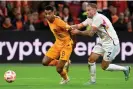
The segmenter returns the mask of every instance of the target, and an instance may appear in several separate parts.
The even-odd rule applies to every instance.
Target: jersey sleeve
[[[85,26],[90,25],[91,25],[92,21],[91,19],[87,18],[86,20],[81,23]]]
[[[61,28],[67,30],[67,31],[71,28],[70,25],[69,25],[65,22],[59,18],[57,18],[57,19],[54,23]]]
[[[100,27],[103,22],[102,18],[98,16],[94,18],[92,22],[92,26],[98,28]]]

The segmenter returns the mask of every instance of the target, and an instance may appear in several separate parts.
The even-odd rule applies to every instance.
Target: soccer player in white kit
[[[97,12],[97,8],[96,4],[90,3],[86,8],[86,12],[88,16],[88,18],[83,22],[79,24],[74,25],[70,26],[75,29],[71,31],[72,34],[76,34],[89,36],[91,37],[96,33],[100,39],[99,41],[94,47],[89,58],[88,59],[88,65],[90,73],[90,81],[86,83],[89,84],[95,84],[96,82],[96,65],[95,63],[97,59],[101,56],[103,56],[103,59],[101,65],[102,69],[108,71],[123,71],[125,75],[125,80],[128,80],[130,72],[130,67],[128,66],[120,66],[115,64],[111,64],[111,61],[115,59],[115,58],[118,54],[120,52],[120,48],[119,39],[116,33],[116,32],[113,27],[112,24],[107,17]],[[81,31],[79,30],[76,30],[89,25],[90,27],[91,25],[90,30]]]

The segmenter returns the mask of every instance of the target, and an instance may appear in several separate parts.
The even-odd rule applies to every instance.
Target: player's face
[[[86,9],[87,14],[88,18],[92,18],[94,16],[94,12],[95,12],[94,8],[93,8],[89,6],[87,6]]]
[[[50,22],[52,18],[53,18],[54,14],[55,13],[50,10],[45,10],[45,16]]]

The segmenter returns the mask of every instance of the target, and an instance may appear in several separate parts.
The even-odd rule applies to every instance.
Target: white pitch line
[[[43,78],[15,78],[18,80],[38,80],[42,79],[49,80],[54,80],[50,78],[46,78],[42,77]],[[124,78],[96,78],[99,80],[119,80]],[[69,78],[72,80],[83,80],[88,78]]]

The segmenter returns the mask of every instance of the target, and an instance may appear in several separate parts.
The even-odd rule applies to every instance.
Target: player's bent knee
[[[42,65],[44,66],[48,66],[47,60],[46,62],[44,58],[42,61]]]
[[[43,63],[42,62],[43,66],[48,66],[48,64],[47,63]]]
[[[46,56],[45,56],[42,61],[42,64],[45,66],[49,66],[49,62],[50,63],[52,59]]]
[[[105,70],[107,69],[110,63],[110,61],[107,61],[103,60],[101,66],[102,69]]]
[[[42,61],[42,65],[44,66],[48,66],[48,63],[44,61]]]
[[[101,63],[101,67],[104,71],[105,70],[108,68],[108,65],[102,65]]]
[[[92,59],[94,58],[89,57],[91,58],[88,58],[88,62],[90,63],[94,63],[96,62]]]

